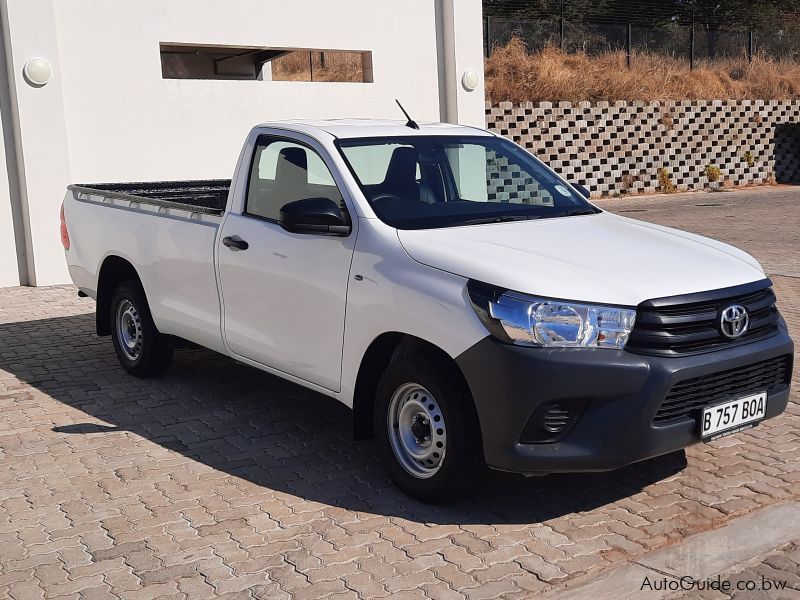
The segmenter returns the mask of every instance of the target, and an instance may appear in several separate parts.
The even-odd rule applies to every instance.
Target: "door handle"
[[[224,237],[222,241],[224,245],[233,251],[243,251],[249,249],[249,243],[242,239],[237,236],[228,236]]]

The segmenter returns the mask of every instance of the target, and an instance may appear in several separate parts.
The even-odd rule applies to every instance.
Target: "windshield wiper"
[[[580,209],[575,209],[565,212],[560,216],[578,216],[585,215],[596,214],[595,210],[588,208],[578,208]]]
[[[515,216],[507,215],[505,216],[487,217],[483,218],[463,221],[456,225],[470,225],[489,224],[516,221],[538,219],[542,217],[534,215],[519,215]]]

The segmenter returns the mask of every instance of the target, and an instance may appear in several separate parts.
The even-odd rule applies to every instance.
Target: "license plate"
[[[706,441],[748,428],[765,417],[767,398],[767,392],[752,395],[703,409],[701,420],[701,437]]]

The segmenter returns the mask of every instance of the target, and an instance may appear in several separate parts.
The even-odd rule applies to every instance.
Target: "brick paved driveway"
[[[449,507],[427,507],[396,492],[382,471],[371,443],[352,443],[349,410],[313,393],[203,350],[178,351],[172,368],[161,379],[141,381],[126,375],[116,364],[110,341],[93,337],[93,302],[78,299],[72,287],[0,290],[0,597],[25,598],[285,597],[316,598],[335,594],[346,597],[516,598],[560,584],[571,577],[618,563],[781,499],[800,496],[800,409],[796,390],[788,413],[751,431],[607,474],[531,478],[493,474],[476,483],[474,497]],[[631,216],[683,227],[741,245],[764,261],[774,278],[781,305],[797,339],[800,333],[800,190],[775,190],[608,201],[607,206]]]

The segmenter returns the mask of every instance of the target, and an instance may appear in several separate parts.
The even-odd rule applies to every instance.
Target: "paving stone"
[[[38,600],[44,597],[44,591],[37,580],[31,580],[27,581],[17,582],[9,586],[8,591],[8,596],[14,600]]]

